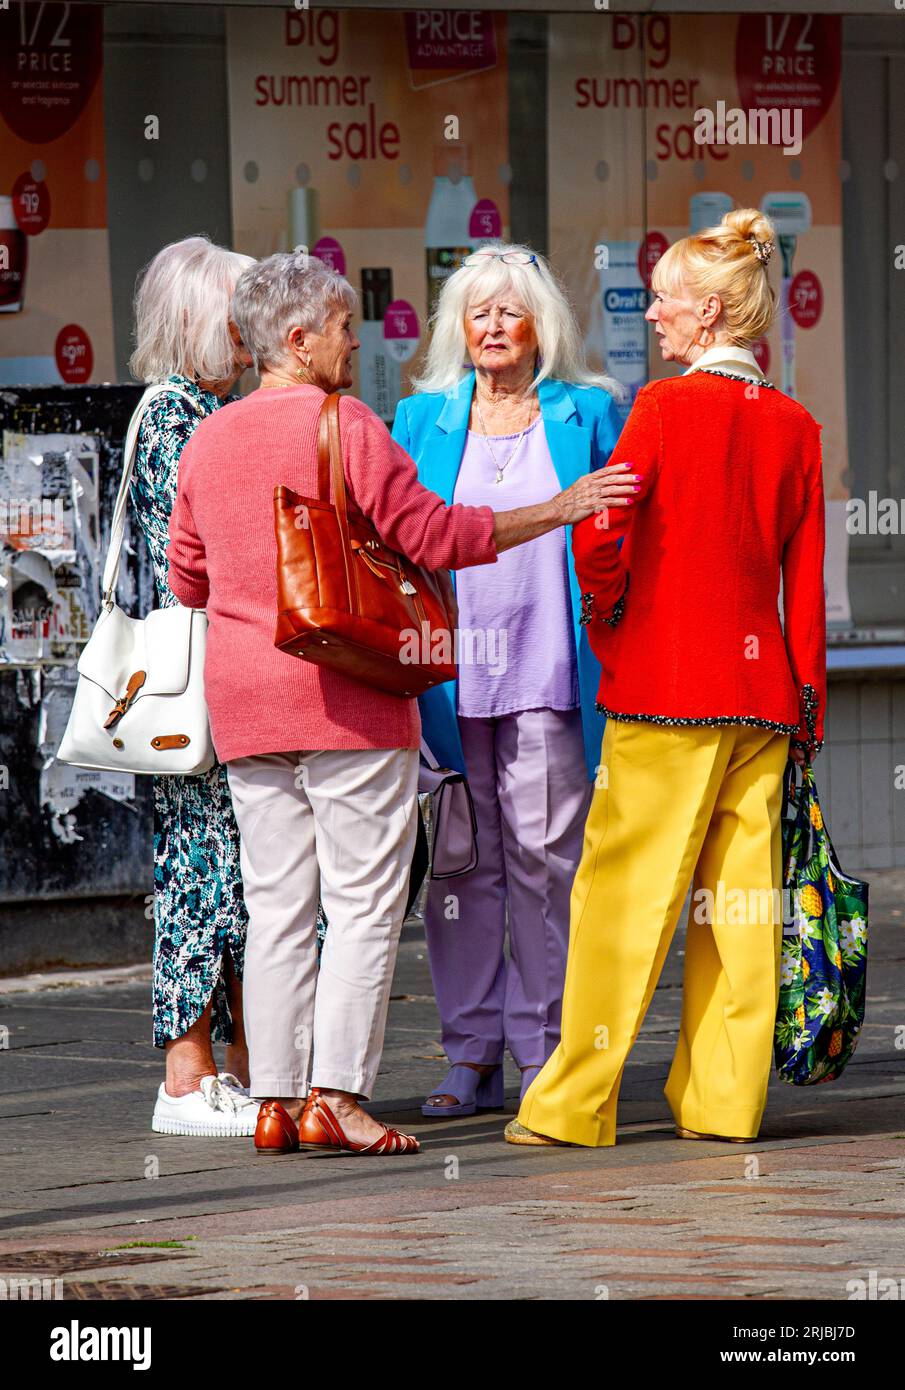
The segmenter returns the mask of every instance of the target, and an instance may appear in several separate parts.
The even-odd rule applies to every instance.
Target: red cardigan
[[[317,495],[316,439],[323,392],[312,385],[262,389],[213,413],[199,425],[179,458],[177,498],[169,522],[168,581],[175,598],[187,606],[206,607],[209,620],[204,680],[214,743],[219,761],[268,752],[332,749],[418,748],[421,733],[417,701],[380,692],[344,675],[285,654],[274,647],[277,603],[273,492],[280,482],[307,496]],[[389,545],[429,568],[460,568],[496,560],[492,509],[447,505],[418,481],[416,466],[368,406],[346,395],[339,410],[346,481],[352,497]]]
[[[629,508],[612,508],[577,525],[572,533],[576,572],[583,591],[590,643],[602,666],[598,708],[610,717],[668,724],[748,724],[790,733],[802,743],[809,742],[804,713],[806,700],[815,705],[816,747],[822,740],[826,694],[823,489],[819,426],[805,409],[777,389],[700,371],[652,383],[641,390],[609,463],[628,462],[643,478],[637,500]],[[784,627],[777,609],[781,578],[783,583]]]

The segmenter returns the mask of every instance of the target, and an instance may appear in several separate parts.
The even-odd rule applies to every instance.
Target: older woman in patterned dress
[[[151,1128],[164,1133],[217,1136],[253,1134],[258,1107],[248,1099],[248,1057],[243,1025],[241,985],[247,921],[239,859],[239,837],[224,766],[218,763],[203,776],[160,776],[154,784],[154,923],[153,1037],[155,1046],[166,1049],[166,1078],[158,1094]],[[165,381],[174,388],[151,402],[140,427],[131,496],[153,560],[158,603],[162,608],[178,602],[168,586],[167,549],[169,517],[176,497],[179,457],[200,422],[226,403],[238,377],[251,363],[229,318],[229,302],[240,274],[254,261],[211,244],[205,237],[193,237],[165,247],[145,270],[136,295],[136,349],[130,362],[134,376],[147,383]],[[226,1042],[226,1071],[218,1074],[211,1040]]]

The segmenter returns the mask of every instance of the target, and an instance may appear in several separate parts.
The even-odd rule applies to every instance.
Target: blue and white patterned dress
[[[242,978],[248,917],[244,899],[240,862],[240,841],[224,764],[217,763],[202,776],[160,776],[154,778],[154,917],[153,1040],[157,1048],[185,1033],[212,1000],[211,1038],[231,1043],[233,1027],[223,977],[224,954],[228,951],[237,977]],[[168,524],[176,496],[178,462],[183,449],[201,420],[226,403],[188,378],[173,375],[169,380],[198,404],[196,410],[176,391],[154,399],[141,423],[130,495],[150,550],[159,606],[166,607],[177,604],[167,582]]]

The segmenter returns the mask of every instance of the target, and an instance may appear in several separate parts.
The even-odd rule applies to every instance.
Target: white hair
[[[140,275],[134,301],[135,327],[135,349],[129,363],[133,375],[138,380],[157,383],[176,373],[198,381],[219,382],[235,375],[237,348],[229,333],[230,299],[240,275],[255,262],[252,258],[215,245],[205,236],[195,236],[164,246]]]
[[[349,282],[319,259],[304,252],[275,253],[259,262],[243,274],[236,287],[232,304],[233,317],[258,370],[269,369],[283,362],[289,354],[286,338],[294,327],[319,334],[324,332],[329,318],[336,312],[353,310],[357,302],[355,291]]]
[[[416,392],[444,392],[454,391],[471,365],[468,357],[464,325],[467,310],[498,295],[510,293],[533,315],[538,342],[538,368],[533,384],[534,388],[546,377],[577,385],[601,387],[620,400],[625,391],[615,379],[589,369],[575,316],[561,286],[546,260],[538,254],[533,262],[523,265],[508,263],[489,255],[481,266],[461,265],[443,284],[431,323],[432,334],[422,374],[412,381]],[[491,241],[480,248],[502,253],[514,252],[535,255],[528,246]]]

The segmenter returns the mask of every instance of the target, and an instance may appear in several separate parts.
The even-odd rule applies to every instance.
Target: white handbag
[[[418,787],[419,793],[432,795],[432,827],[430,867],[430,877],[434,880],[446,879],[470,872],[478,866],[477,821],[473,800],[466,776],[454,770],[440,767],[426,742],[422,737]]]
[[[131,419],[126,436],[123,472],[113,515],[110,543],[103,574],[102,611],[77,663],[78,681],[66,730],[56,756],[60,761],[82,767],[145,774],[200,775],[213,766],[215,758],[204,691],[204,667],[207,620],[205,611],[176,605],[153,610],[145,619],[131,618],[114,602],[129,494],[141,420],[150,402],[163,393],[177,392],[198,409],[192,398],[169,383],[148,387]]]

